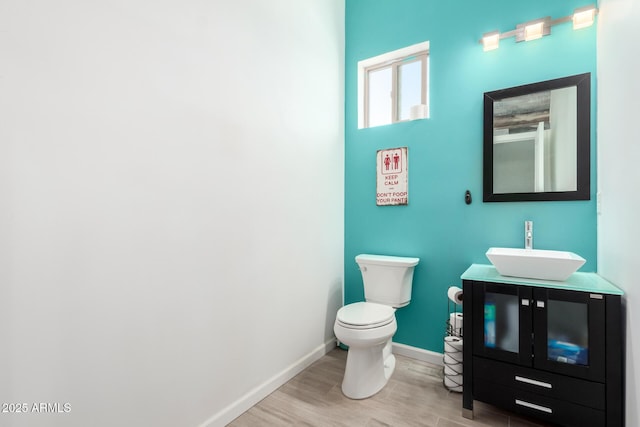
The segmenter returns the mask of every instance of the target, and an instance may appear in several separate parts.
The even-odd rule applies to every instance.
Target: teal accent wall
[[[575,8],[590,4],[582,0],[516,2],[512,0],[485,1],[385,0],[346,0],[345,163],[345,303],[364,300],[362,280],[354,258],[358,253],[368,253],[419,257],[421,261],[415,271],[412,303],[397,311],[398,330],[393,341],[441,353],[447,315],[447,287],[461,284],[460,276],[471,263],[489,263],[484,254],[490,246],[523,247],[524,220],[534,220],[534,248],[573,251],[588,260],[580,271],[596,271],[596,205],[595,201],[596,107],[596,25],[574,32],[570,22],[554,27],[551,35],[535,41],[516,44],[513,38],[502,40],[499,50],[484,52],[478,41],[484,33],[497,29],[504,32],[515,28],[516,24],[547,16],[557,18],[571,14]],[[577,74],[592,72],[591,157],[591,201],[482,203],[482,160],[483,92]],[[357,62],[389,51],[430,40],[430,119],[357,130]],[[376,207],[376,150],[404,146],[409,148],[409,205]],[[466,206],[463,195],[467,189],[472,193],[473,203]]]

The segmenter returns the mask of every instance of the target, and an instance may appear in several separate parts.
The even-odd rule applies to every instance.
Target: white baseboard
[[[239,399],[201,424],[200,427],[222,427],[226,425],[298,374],[330,351],[336,347],[336,340],[333,338],[318,347],[263,383],[257,386]]]
[[[403,344],[392,342],[392,353],[400,355],[430,363],[437,365],[443,366],[443,354]]]

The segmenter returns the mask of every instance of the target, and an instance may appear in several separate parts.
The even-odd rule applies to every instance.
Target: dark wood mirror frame
[[[590,115],[591,101],[590,97],[591,81],[591,73],[577,75],[561,78],[499,90],[484,93],[484,106],[483,193],[483,202],[543,201],[584,200],[590,200]],[[576,85],[577,91],[577,139],[576,143],[577,165],[576,191],[568,191],[536,192],[518,193],[494,193],[493,149],[494,143],[494,102],[507,98],[531,94],[543,91],[565,88]]]

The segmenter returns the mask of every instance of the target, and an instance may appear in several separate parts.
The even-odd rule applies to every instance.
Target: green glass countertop
[[[503,276],[499,274],[494,266],[482,264],[472,264],[461,276],[461,280],[469,280],[529,286],[568,290],[616,295],[624,295],[623,291],[596,273],[579,272],[573,273],[566,281],[554,281],[512,277]]]

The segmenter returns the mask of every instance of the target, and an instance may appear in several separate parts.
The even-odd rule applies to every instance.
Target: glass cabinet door
[[[518,295],[508,295],[496,292],[486,292],[484,303],[484,347],[515,353],[519,352],[519,316]]]
[[[560,363],[575,364],[583,366],[589,366],[589,339],[588,316],[588,305],[584,303],[551,299],[547,299],[547,359],[553,361]]]
[[[535,348],[534,366],[557,372],[594,380],[604,379],[604,321],[605,307],[603,295],[548,289],[534,289],[534,330]]]
[[[474,353],[500,360],[521,363],[530,364],[531,346],[531,315],[530,308],[531,290],[527,288],[489,283],[474,286],[473,307],[473,319]]]

